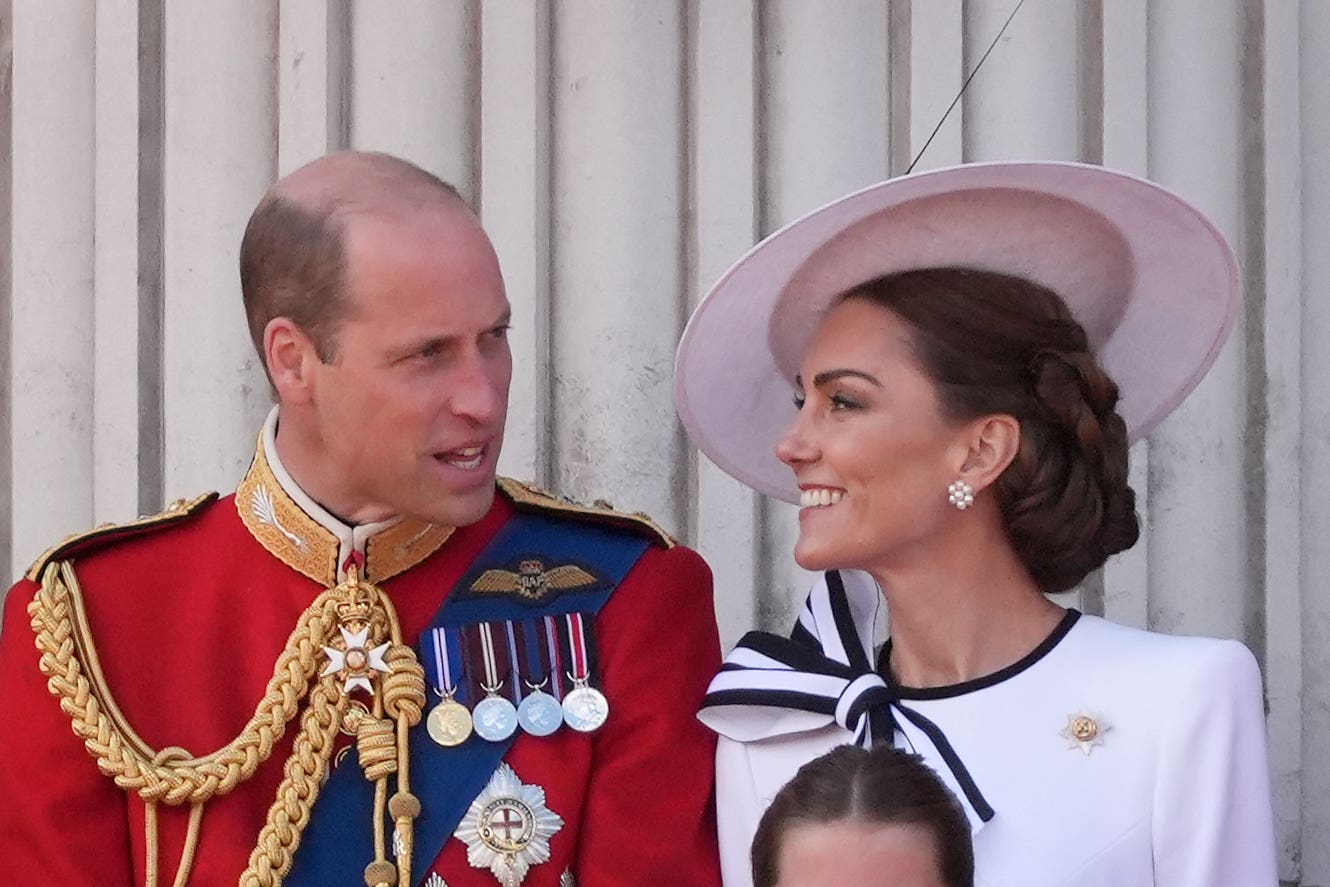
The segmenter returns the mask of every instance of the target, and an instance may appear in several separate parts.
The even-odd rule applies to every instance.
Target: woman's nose
[[[801,411],[775,444],[775,453],[778,459],[790,466],[806,463],[816,458],[816,450],[806,425],[803,412]]]

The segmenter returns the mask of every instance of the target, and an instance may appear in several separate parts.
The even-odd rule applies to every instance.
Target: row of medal
[[[608,718],[609,706],[605,696],[591,684],[596,663],[593,620],[578,613],[432,628],[422,639],[425,666],[440,700],[427,715],[426,726],[432,740],[448,748],[465,742],[473,732],[483,740],[497,742],[508,740],[519,728],[532,736],[549,736],[564,726],[587,734],[601,728]]]

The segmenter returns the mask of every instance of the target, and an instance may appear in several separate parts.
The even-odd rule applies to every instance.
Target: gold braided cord
[[[358,569],[350,567],[346,581],[321,593],[302,614],[276,664],[262,701],[240,735],[225,746],[200,758],[177,746],[154,751],[133,729],[114,702],[96,652],[76,576],[69,562],[51,563],[28,610],[47,684],[100,769],[123,789],[135,791],[145,800],[146,884],[156,887],[158,876],[157,803],[193,805],[174,887],[184,887],[192,870],[205,801],[233,790],[265,763],[308,694],[308,700],[278,792],[240,882],[243,887],[278,887],[290,870],[351,702],[338,674],[314,679],[325,646],[344,643],[337,635],[338,625],[369,626],[372,637],[391,641],[383,659],[389,669],[374,700],[374,716],[365,711],[356,726],[361,757],[376,788],[375,860],[366,867],[368,883],[409,887],[414,821],[421,807],[409,790],[407,730],[420,721],[426,701],[424,672],[411,647],[404,644],[396,610],[381,589],[358,580]],[[396,865],[387,861],[383,825],[385,808],[395,821],[401,850]],[[399,790],[388,800],[388,781],[395,773]]]
[[[373,643],[387,635],[392,642],[383,659],[389,668],[374,699],[372,713],[361,710],[348,719],[349,695],[338,686],[339,674],[322,678],[315,686],[281,784],[247,868],[240,878],[240,887],[277,887],[289,872],[332,755],[335,737],[344,723],[355,728],[361,760],[375,786],[374,842],[376,858],[365,869],[369,884],[410,887],[409,857],[404,868],[387,863],[382,825],[389,777],[401,770],[408,748],[393,741],[393,726],[385,714],[408,727],[418,722],[426,702],[424,672],[412,649],[403,643],[400,624],[390,598],[375,586],[360,582],[356,565],[347,569],[347,579],[333,590],[339,594],[334,607],[353,628],[367,623]],[[410,845],[410,820],[404,840]]]
[[[320,594],[304,613],[279,657],[264,696],[250,720],[235,740],[210,754],[195,758],[184,756],[158,762],[156,753],[136,734],[114,704],[96,655],[74,571],[68,562],[50,566],[28,610],[41,656],[39,665],[79,737],[104,774],[110,775],[121,788],[137,792],[146,801],[173,805],[200,803],[227,793],[249,777],[268,759],[308,690],[325,639],[337,625],[336,601],[333,588]]]
[[[318,796],[349,699],[333,676],[315,685],[291,754],[284,767],[284,776],[248,864],[239,881],[240,887],[277,887],[289,872],[312,807]]]

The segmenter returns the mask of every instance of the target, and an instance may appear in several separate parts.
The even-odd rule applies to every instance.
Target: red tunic
[[[504,758],[523,782],[544,787],[547,804],[566,824],[550,841],[552,860],[532,867],[522,887],[558,887],[562,873],[572,871],[579,886],[719,885],[712,795],[714,738],[693,716],[720,660],[708,568],[690,549],[652,546],[622,582],[596,618],[603,688],[613,711],[605,727],[590,736],[565,729],[546,739],[520,735]],[[105,677],[126,719],[151,747],[180,746],[197,756],[232,741],[253,713],[298,617],[323,588],[270,555],[243,525],[229,496],[172,525],[108,543],[74,560]],[[144,803],[100,774],[41,675],[26,608],[38,586],[24,579],[9,592],[0,642],[0,699],[7,721],[0,733],[0,866],[4,883],[118,886],[144,883]],[[206,805],[191,885],[237,884],[274,797],[299,722],[296,718],[272,756],[248,782]],[[484,520],[459,530],[422,563],[381,583],[397,608],[405,638],[413,642],[468,567],[514,510],[501,495]],[[449,887],[495,887],[490,870],[470,867],[463,842],[449,837],[434,867]],[[171,883],[186,831],[187,808],[161,806],[159,816],[161,883]],[[346,884],[364,883],[358,871],[346,873]]]

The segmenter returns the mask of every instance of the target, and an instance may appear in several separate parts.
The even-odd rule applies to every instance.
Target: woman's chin
[[[813,572],[821,572],[839,568],[845,566],[833,557],[831,552],[824,547],[805,543],[802,540],[795,545],[794,552],[794,560],[801,568]]]

